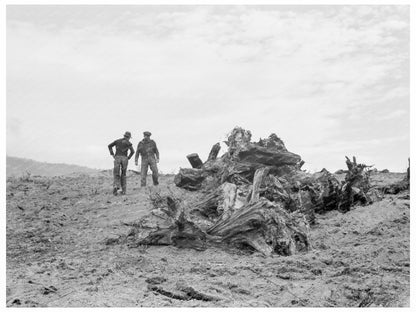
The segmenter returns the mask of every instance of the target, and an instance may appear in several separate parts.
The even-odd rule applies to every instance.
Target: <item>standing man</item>
[[[139,155],[141,155],[141,186],[146,186],[146,181],[148,169],[149,165],[152,172],[153,185],[158,185],[158,169],[156,164],[159,162],[159,152],[156,145],[155,141],[150,139],[151,133],[147,131],[143,132],[144,138],[143,140],[139,142],[136,152],[135,157],[135,163],[137,167]]]
[[[126,193],[126,173],[127,169],[128,161],[134,154],[134,150],[130,141],[131,136],[130,132],[126,131],[123,138],[116,140],[108,145],[109,150],[114,159],[114,164],[113,175],[114,179],[113,186],[113,194],[117,196],[117,191],[119,190],[121,185],[122,190],[122,194],[125,195]],[[115,156],[113,150],[114,145],[116,147],[116,151]],[[127,156],[127,151],[130,150],[129,156]],[[121,169],[121,175],[119,174]]]

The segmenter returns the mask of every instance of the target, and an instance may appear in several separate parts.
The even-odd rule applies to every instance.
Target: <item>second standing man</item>
[[[152,172],[153,185],[158,185],[158,171],[157,164],[159,161],[159,152],[157,147],[155,141],[150,139],[151,133],[148,131],[143,132],[144,137],[142,141],[139,142],[137,148],[135,156],[135,163],[137,167],[139,155],[141,155],[141,186],[146,186],[147,173],[149,166]]]

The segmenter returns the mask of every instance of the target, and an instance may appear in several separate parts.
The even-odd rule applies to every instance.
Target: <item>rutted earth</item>
[[[130,171],[128,179],[128,195],[115,197],[111,193],[112,176],[109,171],[97,174],[47,178],[41,177],[8,178],[7,183],[7,307],[131,307],[135,306],[156,307],[166,306],[255,307],[275,307],[310,306],[316,307],[367,306],[409,306],[410,286],[409,228],[410,220],[410,203],[408,191],[395,195],[386,195],[382,201],[363,207],[357,206],[345,214],[334,211],[317,216],[317,225],[311,228],[312,251],[301,255],[264,257],[257,253],[252,254],[247,251],[210,249],[199,251],[168,246],[149,246],[133,247],[127,243],[115,242],[129,233],[132,224],[152,209],[148,196],[152,187],[139,188],[139,177]],[[163,176],[159,188],[161,193],[173,192],[189,205],[193,199],[193,193],[176,188],[173,183],[173,176]],[[373,184],[382,185],[403,179],[404,174],[378,173],[371,176]]]

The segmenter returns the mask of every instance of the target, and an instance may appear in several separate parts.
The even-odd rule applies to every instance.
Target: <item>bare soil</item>
[[[357,206],[344,215],[336,210],[317,217],[317,225],[310,230],[312,250],[307,253],[284,257],[276,256],[266,258],[257,253],[227,248],[199,251],[168,246],[148,246],[134,247],[119,240],[130,232],[131,224],[153,209],[148,197],[151,187],[139,188],[139,176],[129,171],[127,196],[113,196],[111,192],[112,177],[109,171],[96,174],[46,178],[42,177],[9,178],[7,182],[7,307],[151,307],[174,306],[205,307],[288,307],[298,306],[319,307],[356,307],[361,306],[408,307],[410,292],[409,224],[410,201],[408,192],[385,196],[383,200],[368,206]],[[161,193],[173,192],[189,205],[197,194],[176,188],[173,183],[173,176],[163,176],[159,188]],[[404,174],[378,173],[371,176],[373,184],[384,185],[402,179]]]

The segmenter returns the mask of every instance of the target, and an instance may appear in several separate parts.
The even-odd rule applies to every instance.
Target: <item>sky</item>
[[[204,161],[214,143],[224,141],[235,125],[251,130],[254,142],[275,132],[283,140],[290,151],[300,155],[305,162],[304,168],[310,171],[346,169],[345,156],[357,156],[358,162],[393,171],[405,171],[410,151],[409,52],[409,7],[404,5],[347,6],[54,6],[8,5],[6,27],[6,111],[6,155],[56,163],[67,163],[103,169],[112,168],[112,161],[107,145],[128,131],[132,132],[134,149],[142,138],[142,131],[151,131],[160,151],[159,169],[165,173],[177,172],[180,167],[190,167],[185,155],[197,152]],[[128,168],[135,169],[132,161]],[[221,153],[227,148],[223,143]]]

